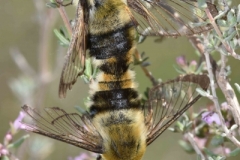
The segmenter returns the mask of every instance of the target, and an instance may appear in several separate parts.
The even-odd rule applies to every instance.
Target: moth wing
[[[181,76],[175,79],[159,85],[151,89],[149,93],[149,99],[146,106],[145,111],[146,111],[145,122],[148,130],[147,137],[147,145],[151,144],[156,138],[160,135],[174,122],[190,107],[198,100],[201,96],[197,93],[196,88],[200,88],[206,91],[210,83],[209,79],[207,75],[200,75],[188,74],[190,75]]]
[[[49,108],[45,108],[43,113],[40,113],[34,109],[31,108],[25,105],[21,108],[25,111],[25,113],[29,115],[33,121],[32,124],[22,123],[22,129],[42,135],[76,146],[96,153],[103,153],[103,145],[102,147],[103,140],[101,136],[94,126],[91,122],[91,118],[88,114],[80,115],[76,113],[66,113],[64,110],[57,107]]]
[[[201,33],[205,31],[209,30],[213,27],[209,24],[205,24],[204,26],[199,26],[198,22],[205,22],[207,18],[206,14],[204,10],[199,8],[196,0],[127,0],[127,5],[131,8],[132,12],[131,16],[135,24],[138,23],[137,28],[139,34],[147,36],[171,36],[175,37],[185,35],[190,36],[194,34]],[[213,16],[216,16],[218,12],[215,5],[207,1],[207,6]]]
[[[85,65],[85,58],[87,46],[87,42],[86,38],[88,33],[88,19],[87,21],[88,15],[88,10],[86,6],[86,4],[81,1],[79,1],[77,9],[77,14],[74,27],[73,32],[67,54],[64,66],[61,75],[59,87],[59,96],[60,98],[64,98],[66,97],[66,93],[69,88],[69,91],[77,80],[78,76],[82,75],[84,73]]]

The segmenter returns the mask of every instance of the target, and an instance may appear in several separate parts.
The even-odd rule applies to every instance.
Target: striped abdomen
[[[97,65],[100,71],[96,79],[96,82],[91,85],[92,99],[93,103],[90,107],[91,116],[95,116],[96,114],[110,110],[115,110],[131,108],[139,108],[140,104],[138,94],[135,90],[135,85],[133,81],[133,73],[129,70],[129,66],[132,62],[133,58],[132,57],[135,50],[134,43],[135,33],[135,29],[133,24],[128,13],[128,9],[125,3],[121,0],[104,0],[99,4],[99,0],[94,3],[94,4],[90,12],[89,33],[89,42],[90,56],[94,58],[94,64]]]
[[[128,69],[133,60],[133,55],[135,51],[134,41],[135,35],[135,29],[129,15],[129,11],[123,0],[97,0],[92,3],[88,2],[91,4],[89,27],[89,45],[90,55],[94,60],[94,64],[97,65],[100,70],[95,82],[91,83],[91,96],[90,113],[93,119],[93,123],[99,131],[104,140],[103,146],[107,152],[103,154],[103,158],[107,160],[118,160],[122,159],[137,160],[141,159],[145,151],[146,145],[146,135],[144,119],[138,94],[135,88],[135,84],[133,80],[134,76],[133,72]]]

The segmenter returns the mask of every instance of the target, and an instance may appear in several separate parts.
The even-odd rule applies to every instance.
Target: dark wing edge
[[[97,131],[93,124],[91,123],[91,119],[89,115],[85,114],[81,116],[76,113],[67,114],[64,110],[57,107],[49,108],[45,108],[43,114],[39,114],[36,110],[31,108],[26,105],[22,106],[22,108],[24,111],[33,121],[29,124],[22,122],[21,129],[39,134],[45,136],[79,147],[99,154],[103,153],[103,145],[102,147],[103,140],[101,136]]]
[[[205,22],[207,18],[205,11],[199,8],[197,4],[197,0],[153,0],[149,1],[145,0],[127,0],[127,4],[131,9],[133,15],[129,15],[136,20],[133,22],[137,21],[138,25],[137,29],[139,34],[147,36],[170,36],[175,37],[184,35],[189,36],[211,30],[213,28],[210,24],[206,24],[203,26],[197,26],[196,22],[203,21]],[[206,2],[209,9],[212,15],[216,16],[218,13],[216,6],[210,2]],[[189,25],[194,24],[196,25]]]
[[[149,100],[147,103],[147,107],[145,111],[145,123],[147,127],[148,131],[147,138],[147,145],[151,144],[155,139],[159,136],[172,124],[187,110],[202,96],[197,93],[196,88],[201,88],[206,91],[208,88],[210,81],[207,75],[200,75],[188,74],[190,75],[180,76],[175,79],[161,84],[151,89],[149,93]]]
[[[64,66],[61,75],[59,87],[59,97],[61,98],[65,98],[68,89],[70,90],[77,80],[78,76],[82,75],[84,73],[85,67],[85,61],[87,45],[86,38],[88,30],[87,31],[88,25],[88,12],[87,5],[85,1],[79,1],[77,9],[77,13],[75,26],[74,26],[70,44],[68,49],[66,58]]]

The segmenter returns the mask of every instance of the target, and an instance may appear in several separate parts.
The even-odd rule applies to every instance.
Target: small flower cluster
[[[12,154],[10,150],[13,148],[18,148],[24,141],[28,136],[29,135],[26,135],[22,137],[18,140],[17,141],[13,141],[13,138],[18,132],[21,127],[21,123],[20,123],[23,119],[25,115],[25,113],[21,111],[20,112],[18,116],[13,123],[10,123],[10,129],[6,134],[4,138],[4,142],[2,145],[0,142],[0,159],[6,159],[18,160],[18,158],[17,158]]]

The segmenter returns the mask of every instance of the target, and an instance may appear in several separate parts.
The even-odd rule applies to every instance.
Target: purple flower
[[[194,60],[192,60],[189,65],[190,66],[197,68],[195,67],[198,65],[196,61]]]
[[[185,56],[180,56],[176,58],[176,61],[179,66],[186,66],[186,61]]]
[[[7,133],[5,136],[5,141],[10,142],[12,141],[13,137],[11,133]]]
[[[220,146],[222,147],[215,148],[213,151],[214,153],[220,155],[224,155],[222,156],[230,154],[231,150],[230,148],[224,147]]]
[[[209,125],[211,125],[214,121],[217,125],[221,125],[221,123],[220,118],[218,114],[212,111],[208,111],[203,113],[202,114],[202,120],[204,121]]]
[[[224,102],[221,104],[222,110],[229,110],[229,107],[227,102]]]
[[[197,68],[197,62],[194,60],[192,60],[189,65],[189,69],[194,72]]]
[[[21,111],[20,112],[18,116],[15,120],[13,124],[13,125],[16,130],[20,128],[22,124],[20,123],[25,116],[25,113]]]
[[[0,159],[2,155],[8,155],[9,153],[7,149],[6,150],[2,144],[0,144]]]

